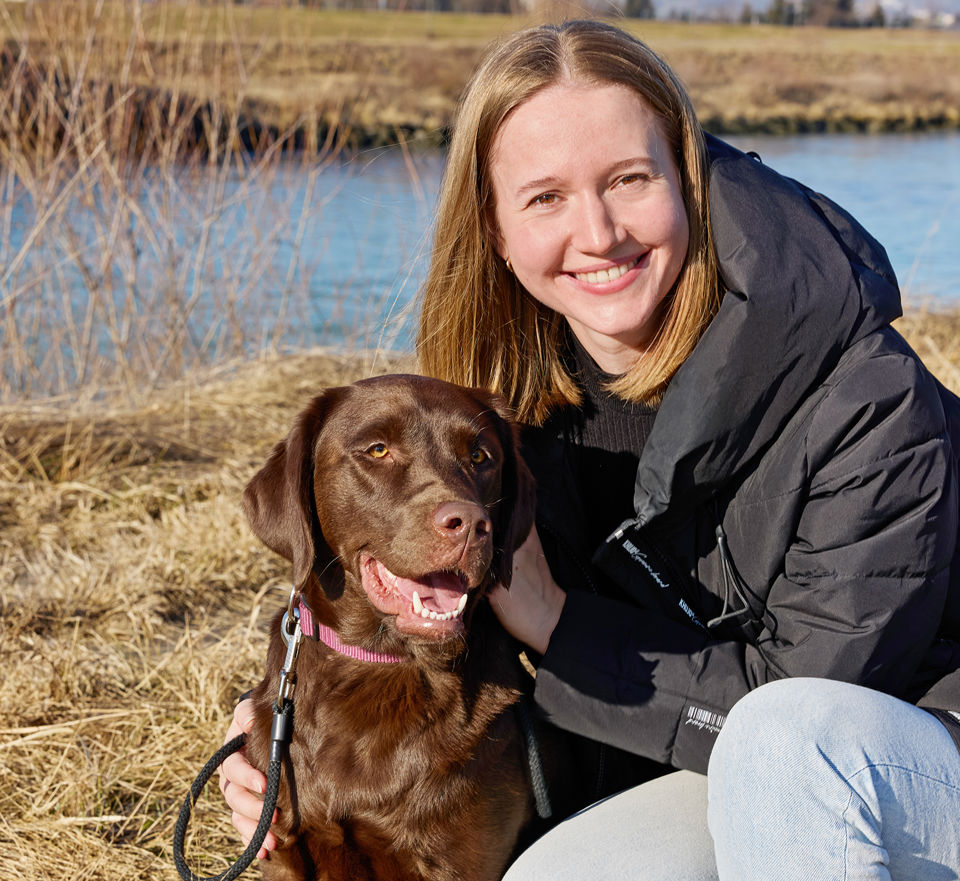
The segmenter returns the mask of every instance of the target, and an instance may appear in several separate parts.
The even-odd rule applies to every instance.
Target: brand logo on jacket
[[[669,589],[670,585],[656,569],[650,564],[646,555],[629,540],[624,540],[622,546],[634,561],[638,563],[645,569],[656,584],[663,589]]]
[[[703,708],[693,706],[689,706],[687,712],[687,717],[684,723],[686,725],[691,725],[701,730],[705,730],[713,734],[719,733],[725,721],[726,717],[724,714],[712,712]]]

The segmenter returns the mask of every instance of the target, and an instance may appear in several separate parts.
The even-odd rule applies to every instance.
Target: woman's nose
[[[606,254],[620,241],[622,234],[619,222],[606,201],[600,195],[590,195],[583,197],[575,224],[574,237],[575,245],[582,253]]]

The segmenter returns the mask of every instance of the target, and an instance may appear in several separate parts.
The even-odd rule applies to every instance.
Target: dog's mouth
[[[360,563],[361,583],[371,602],[381,612],[396,616],[396,626],[402,632],[430,635],[440,638],[463,631],[462,617],[468,602],[469,583],[466,575],[458,571],[437,571],[414,578],[398,576],[371,555],[361,555]]]

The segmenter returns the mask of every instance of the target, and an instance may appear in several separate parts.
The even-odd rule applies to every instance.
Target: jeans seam
[[[842,824],[841,833],[843,835],[842,850],[842,868],[843,872],[840,881],[845,881],[848,877],[848,847],[850,839],[850,825],[847,820],[847,814],[853,802],[854,798],[859,796],[851,785],[846,805],[841,813]],[[849,779],[846,780],[849,787]]]
[[[960,786],[954,784],[943,779],[942,777],[900,764],[892,762],[877,762],[865,765],[849,776],[845,777],[845,781],[852,786],[852,780],[863,772],[875,769],[889,769],[901,771],[921,778],[925,780],[950,789],[954,791],[960,792]]]

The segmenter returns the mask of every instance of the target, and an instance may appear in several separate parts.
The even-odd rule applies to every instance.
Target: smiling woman
[[[625,316],[611,319],[617,340],[607,334],[602,346],[597,331],[579,340],[619,375],[611,387],[631,401],[655,400],[688,354],[717,306],[716,260],[708,239],[704,136],[688,96],[671,70],[651,51],[624,54],[623,32],[598,24],[591,32],[592,50],[565,52],[535,29],[519,32],[482,62],[460,104],[438,207],[433,257],[423,292],[418,353],[425,370],[464,384],[500,388],[517,406],[521,418],[540,422],[557,402],[578,402],[580,393],[560,355],[569,317],[582,322],[592,283],[571,273],[607,272],[639,259],[627,275],[628,292],[608,298],[620,301],[645,287]],[[642,229],[626,228],[628,203],[633,205],[631,226],[642,212]],[[532,223],[550,236],[538,236],[532,253]],[[561,293],[572,314],[554,309]],[[470,289],[448,285],[453,273]],[[507,315],[514,333],[501,333]],[[617,246],[601,248],[612,234]],[[576,238],[562,242],[572,226]],[[589,234],[601,237],[591,244],[583,239]],[[567,252],[545,254],[547,247]],[[575,27],[566,36],[576,42]],[[637,359],[639,345],[647,355]]]
[[[701,131],[681,84],[648,46],[598,21],[520,31],[492,49],[464,95],[440,194],[434,251],[423,297],[417,352],[427,373],[500,393],[526,424],[522,451],[538,487],[535,528],[514,557],[509,590],[496,586],[488,596],[499,622],[526,647],[537,669],[533,699],[550,722],[582,738],[585,761],[568,772],[592,783],[594,798],[621,793],[571,817],[524,852],[506,874],[508,881],[605,879],[758,881],[841,877],[935,879],[960,872],[960,848],[954,828],[960,800],[960,700],[959,399],[939,385],[890,324],[900,313],[899,290],[883,249],[844,209]],[[230,781],[251,779],[234,766]]]
[[[655,115],[636,92],[623,86],[589,87],[573,81],[547,88],[513,111],[502,126],[491,153],[491,174],[495,204],[496,248],[502,258],[510,259],[518,282],[537,302],[563,317],[591,356],[607,373],[624,374],[639,360],[659,327],[664,301],[675,285],[685,260],[690,232],[675,160]]]

